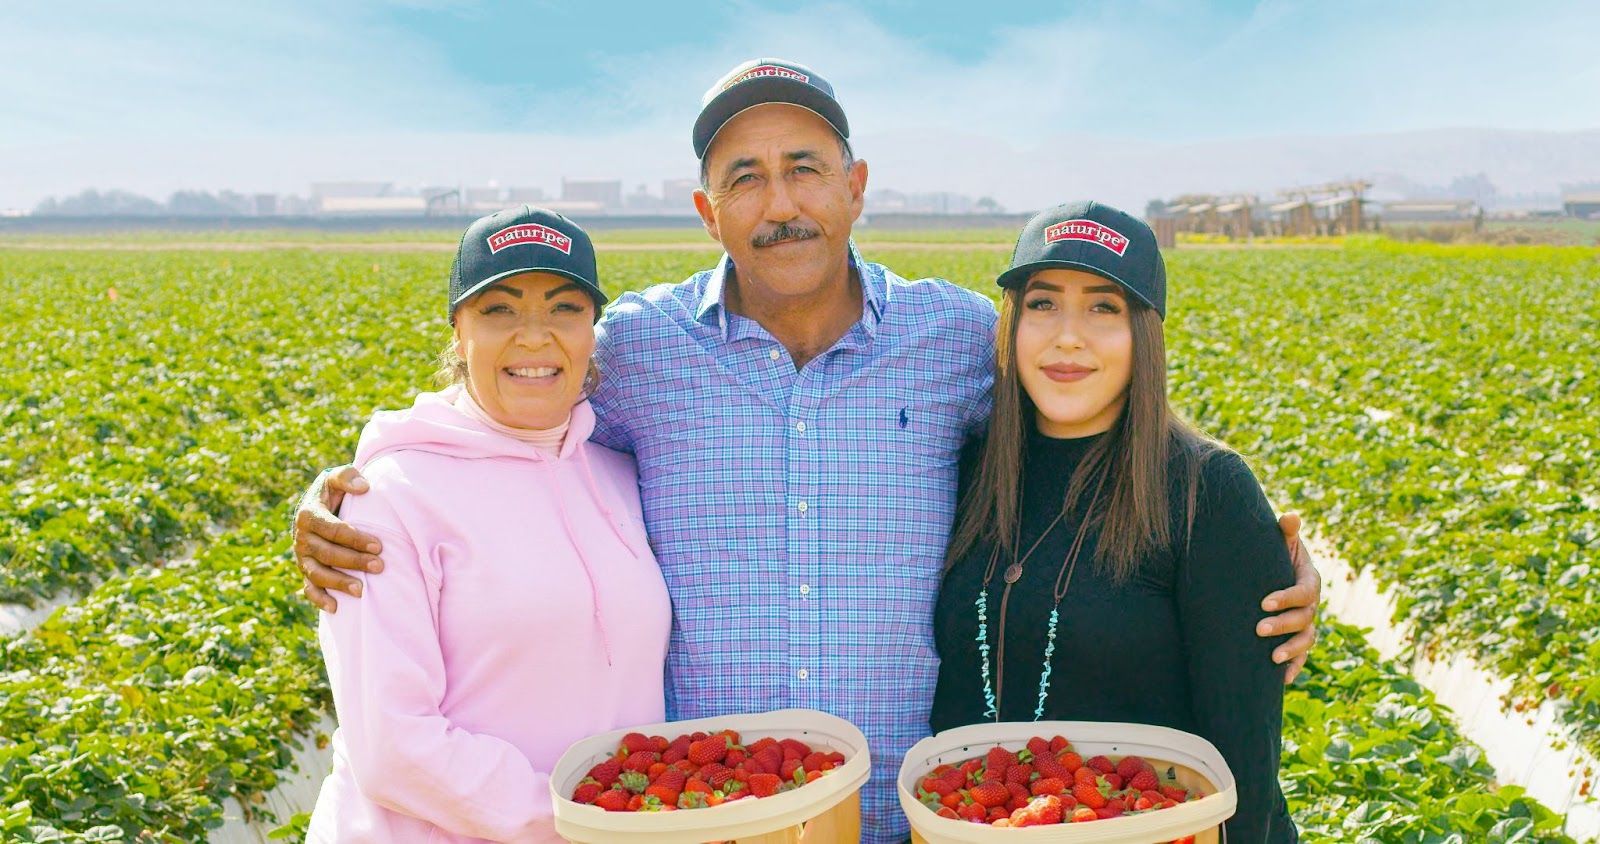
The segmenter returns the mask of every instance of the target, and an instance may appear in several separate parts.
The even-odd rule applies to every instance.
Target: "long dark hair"
[[[1174,541],[1169,494],[1174,472],[1185,489],[1185,533],[1192,524],[1202,463],[1221,446],[1200,433],[1174,412],[1168,402],[1164,334],[1161,319],[1153,309],[1127,296],[1133,343],[1131,375],[1124,408],[1107,433],[1089,450],[1070,479],[1063,507],[1073,510],[1105,472],[1103,499],[1090,518],[1100,523],[1095,562],[1111,573],[1116,583],[1127,580],[1147,555],[1171,547]],[[946,563],[948,568],[981,544],[997,548],[1003,559],[1015,559],[1015,532],[1020,516],[1020,498],[1029,427],[1034,425],[1037,408],[1021,385],[1015,351],[1024,284],[1006,292],[1000,306],[992,414],[978,469],[964,495]]]

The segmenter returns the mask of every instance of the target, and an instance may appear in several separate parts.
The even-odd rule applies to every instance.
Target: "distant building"
[[[618,180],[584,179],[562,179],[562,202],[593,203],[606,210],[622,208],[622,183]]]
[[[700,188],[698,179],[672,179],[663,181],[661,187],[661,200],[663,209],[669,213],[692,213],[694,208],[693,201],[693,193]]]
[[[661,205],[661,199],[649,193],[647,187],[643,184],[639,184],[634,192],[627,195],[624,199],[624,207],[631,213],[653,213],[659,210]]]
[[[979,212],[990,212],[989,208],[978,208],[978,203],[968,196],[949,192],[915,193],[905,193],[893,190],[879,190],[869,193],[866,199],[866,210],[870,213],[896,213],[942,215],[968,214]]]
[[[1385,224],[1408,223],[1473,223],[1483,218],[1483,212],[1478,203],[1472,200],[1440,199],[1436,200],[1410,200],[1382,203],[1382,219]]]
[[[1563,208],[1567,216],[1582,219],[1600,219],[1600,191],[1594,192],[1571,193],[1563,195]]]
[[[329,199],[375,198],[388,196],[393,193],[393,184],[388,182],[353,182],[318,182],[311,185],[312,200]]]
[[[365,197],[322,197],[318,205],[319,211],[324,214],[335,215],[422,215],[428,210],[427,201],[422,195],[407,196]]]
[[[544,191],[538,187],[509,187],[506,192],[506,203],[508,207],[523,204],[540,204],[545,198]]]
[[[503,199],[503,190],[497,186],[486,186],[484,187],[470,187],[463,190],[462,204],[468,213],[477,214],[489,214],[504,208],[507,204]]]
[[[274,216],[278,214],[278,197],[274,194],[255,194],[252,199],[254,216]]]

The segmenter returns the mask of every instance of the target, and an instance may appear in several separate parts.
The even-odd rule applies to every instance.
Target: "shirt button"
[[[796,431],[803,434],[808,429],[804,421],[797,422],[795,427]]]
[[[802,668],[797,671],[797,677],[802,681],[807,679],[809,675],[807,669]]]
[[[774,348],[769,351],[769,358],[774,361],[780,360],[780,355],[779,349]]]
[[[800,594],[805,595],[809,595],[811,588],[808,584],[802,584],[799,588]]]
[[[798,502],[797,506],[798,512],[804,513],[808,511],[808,505],[806,501],[803,500]]]

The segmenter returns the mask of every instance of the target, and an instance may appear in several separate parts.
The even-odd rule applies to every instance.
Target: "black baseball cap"
[[[597,318],[608,298],[599,286],[594,246],[585,231],[565,216],[546,209],[524,205],[480,218],[471,224],[462,236],[451,272],[449,288],[449,311],[453,324],[455,308],[484,287],[500,279],[527,272],[549,272],[572,279],[595,299]]]
[[[1094,273],[1117,283],[1131,296],[1151,307],[1165,319],[1166,272],[1154,233],[1145,222],[1122,211],[1094,201],[1084,201],[1064,204],[1039,212],[1027,222],[1018,238],[1009,268],[996,280],[1003,289],[1023,285],[1035,271],[1048,268],[1076,269]]]
[[[752,107],[767,103],[786,103],[806,108],[826,120],[843,139],[849,138],[848,122],[830,84],[808,67],[785,59],[761,58],[743,62],[718,80],[704,95],[701,110],[693,128],[693,145],[697,159],[702,159],[718,131],[734,116]]]

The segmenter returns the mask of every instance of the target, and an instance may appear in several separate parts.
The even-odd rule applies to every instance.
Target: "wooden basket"
[[[1216,844],[1222,823],[1236,812],[1237,798],[1234,778],[1220,752],[1205,739],[1182,731],[1143,724],[1059,721],[1055,722],[1008,722],[973,725],[951,729],[917,743],[906,755],[897,780],[897,792],[918,844],[1004,844],[1008,842],[1041,842],[1083,844],[1154,844],[1193,835],[1197,844]],[[956,764],[984,754],[996,745],[1019,751],[1032,736],[1066,736],[1083,757],[1137,755],[1151,762],[1164,776],[1170,768],[1180,786],[1205,793],[1206,797],[1165,810],[1090,822],[1012,829],[939,817],[916,799],[917,784],[939,764]]]
[[[734,841],[740,844],[826,844],[858,841],[860,832],[859,791],[870,775],[870,756],[864,735],[850,722],[816,710],[790,709],[751,715],[728,716],[631,727],[581,740],[568,749],[558,761],[550,779],[556,832],[568,841],[586,844],[681,844]],[[710,733],[725,729],[737,730],[746,743],[762,737],[798,739],[819,750],[843,753],[846,763],[803,787],[766,798],[740,800],[709,808],[668,812],[607,812],[596,807],[572,802],[569,797],[591,768],[614,753],[623,735],[631,732],[669,736],[697,732]]]

